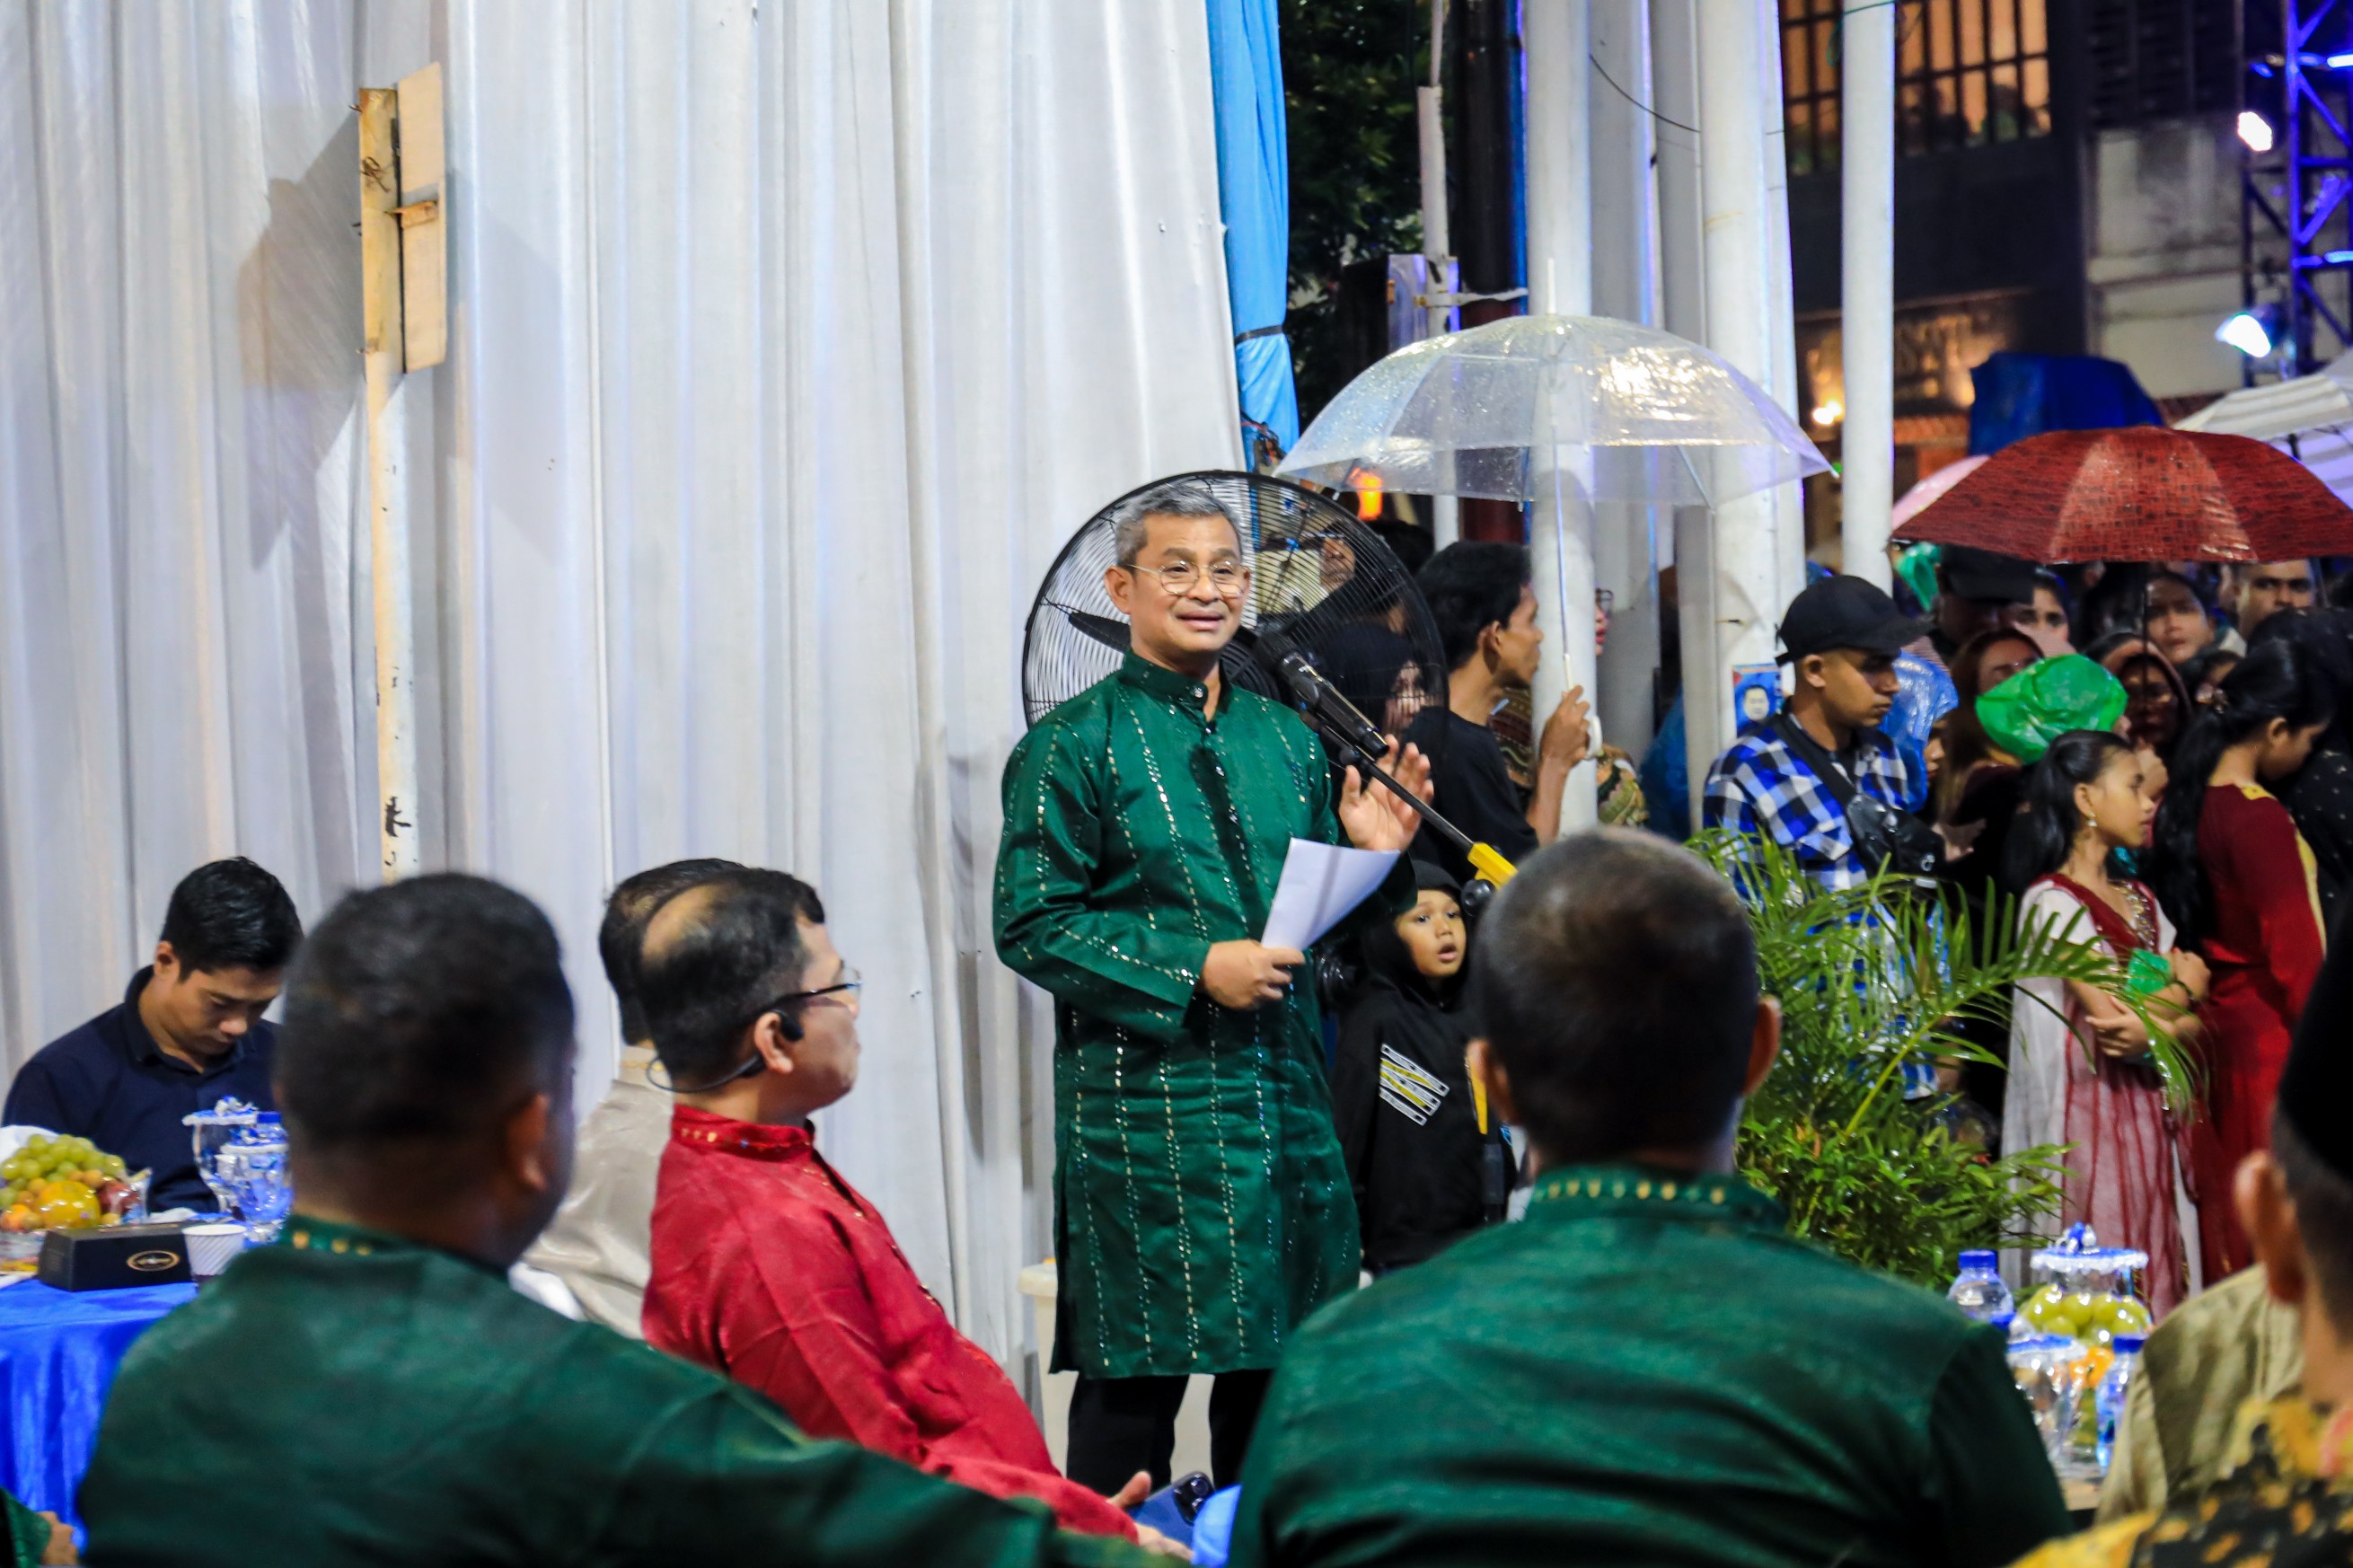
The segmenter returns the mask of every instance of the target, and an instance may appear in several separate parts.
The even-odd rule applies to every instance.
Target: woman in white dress
[[[2072,980],[2041,979],[2021,984],[2015,999],[2002,1143],[2005,1154],[2049,1144],[2065,1145],[2061,1226],[2088,1221],[2104,1245],[2147,1251],[2149,1305],[2160,1316],[2188,1294],[2180,1140],[2149,1058],[2147,1026],[2115,995]],[[2116,851],[2145,847],[2157,807],[2132,745],[2105,731],[2077,731],[2059,736],[2028,776],[2020,818],[2010,833],[2006,881],[2021,894],[2021,923],[2044,925],[2074,941],[2101,942],[2119,963],[2132,965],[2142,993],[2177,1040],[2188,1044],[2197,1026],[2192,1010],[2207,991],[2207,972],[2198,956],[2175,950],[2173,928],[2152,892],[2121,869]]]

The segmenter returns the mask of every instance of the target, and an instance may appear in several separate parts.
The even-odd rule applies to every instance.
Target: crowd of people
[[[664,1562],[773,1552],[812,1564],[1136,1561],[1185,1549],[1134,1517],[1169,1473],[1187,1378],[1210,1375],[1211,1471],[1240,1491],[1231,1561],[1281,1565],[1578,1560],[1739,1564],[2247,1561],[2246,1541],[2345,1542],[2337,1409],[2353,1387],[2353,1140],[2340,1113],[2353,959],[2326,952],[2303,779],[2343,744],[2338,622],[2278,566],[2238,574],[2236,666],[2155,609],[2163,574],[2129,637],[2084,614],[2117,590],[1955,551],[1925,619],[1856,578],[1818,582],[1786,614],[1787,703],[1741,733],[1705,783],[1709,823],[1779,840],[1831,887],[1926,858],[1959,900],[2061,928],[2131,965],[2122,990],[2050,983],[2014,1008],[2002,1139],[2074,1144],[2063,1215],[2148,1252],[2163,1325],[2126,1422],[2107,1526],[2078,1537],[1997,1329],[1797,1240],[1734,1162],[1744,1102],[1774,1068],[1781,1026],[1737,889],[1661,831],[1558,831],[1563,792],[1587,745],[1580,694],[1546,717],[1516,773],[1493,723],[1540,654],[1525,552],[1457,544],[1422,569],[1451,679],[1386,759],[1400,783],[1519,862],[1500,891],[1428,841],[1412,806],[1333,766],[1297,716],[1221,679],[1251,574],[1241,533],[1211,496],[1176,482],[1131,503],[1105,583],[1134,639],[1120,670],[1033,726],[1008,760],[994,900],[998,956],[1054,996],[1056,1370],[1077,1373],[1061,1467],[1026,1401],[925,1289],[877,1209],[820,1150],[823,1110],[857,1090],[860,982],[812,885],[784,871],[703,858],[642,870],[611,893],[597,942],[625,1040],[610,1091],[575,1118],[574,1007],[551,922],[517,891],[450,872],[346,895],[307,933],[277,880],[245,859],[200,867],[174,892],[154,954],[120,1005],[47,1047],[17,1074],[6,1118],[78,1132],[152,1168],[158,1203],[201,1201],[182,1115],[230,1093],[283,1115],[297,1195],[287,1226],[138,1342],[115,1384],[80,1502],[93,1563]],[[1354,959],[1318,977],[1303,952],[1255,941],[1293,837],[1403,853],[1333,941]],[[1886,730],[1910,661],[1948,674],[1955,700],[1914,756]],[[2155,1028],[2203,1053],[2205,1115],[2178,1119],[2146,1059]]]
[[[2007,1036],[1988,1040],[2008,1068],[1967,1079],[2005,1151],[2066,1146],[2064,1221],[2088,1220],[2104,1240],[2149,1252],[2151,1303],[2160,1311],[2247,1267],[2253,1257],[2230,1194],[2233,1171],[2263,1143],[2289,1042],[2322,963],[2330,916],[2345,889],[2345,787],[2353,762],[2342,713],[2353,713],[2353,613],[2319,606],[2315,563],[2269,563],[2222,571],[2211,590],[2191,567],[2054,573],[1976,551],[1946,549],[1924,618],[1852,577],[1816,582],[1793,604],[1782,629],[1792,689],[1784,712],[1745,731],[1709,774],[1705,825],[1772,836],[1833,887],[1867,879],[1885,858],[1847,799],[1878,802],[1894,821],[1933,826],[1945,896],[1979,920],[2011,920],[2103,946],[2137,978],[2130,998],[2069,981],[2025,983]],[[1950,676],[1916,777],[1890,733],[1907,661]],[[2203,1068],[2194,1115],[2169,1109],[2149,1052],[2154,1026]]]

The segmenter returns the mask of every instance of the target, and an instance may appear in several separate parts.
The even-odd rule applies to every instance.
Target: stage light
[[[1378,475],[1361,471],[1356,477],[1356,513],[1359,520],[1368,522],[1378,519],[1382,513],[1384,491],[1383,482]]]
[[[2327,56],[2322,63],[2330,68],[2342,69],[2353,66],[2353,52],[2340,52]]]
[[[2270,152],[2274,144],[2274,132],[2269,122],[2258,112],[2248,109],[2240,112],[2237,119],[2237,130],[2240,139],[2253,153],[2263,153]]]
[[[2261,359],[2272,354],[2279,334],[2280,314],[2277,305],[2266,304],[2233,313],[2216,329],[2215,338],[2251,358]]]
[[[1820,428],[1827,428],[1838,425],[1842,421],[1844,411],[1842,402],[1835,398],[1830,398],[1813,407],[1810,413],[1810,423]]]

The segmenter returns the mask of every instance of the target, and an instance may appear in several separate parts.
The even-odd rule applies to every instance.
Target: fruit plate
[[[25,1137],[5,1140],[15,1147],[0,1153],[0,1233],[30,1233],[47,1229],[88,1227],[135,1218],[144,1212],[145,1173],[130,1173],[123,1160],[81,1137],[11,1128],[10,1132],[26,1131]]]

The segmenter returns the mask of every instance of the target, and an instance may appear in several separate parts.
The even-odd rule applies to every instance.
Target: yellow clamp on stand
[[[1480,877],[1500,888],[1515,874],[1515,866],[1487,844],[1478,843],[1471,846],[1466,853],[1469,863]],[[1483,1083],[1475,1074],[1470,1079],[1477,1125],[1482,1136],[1491,1131],[1488,1103]]]
[[[1489,845],[1478,843],[1471,846],[1466,854],[1468,861],[1478,875],[1501,889],[1515,873],[1515,866]]]

